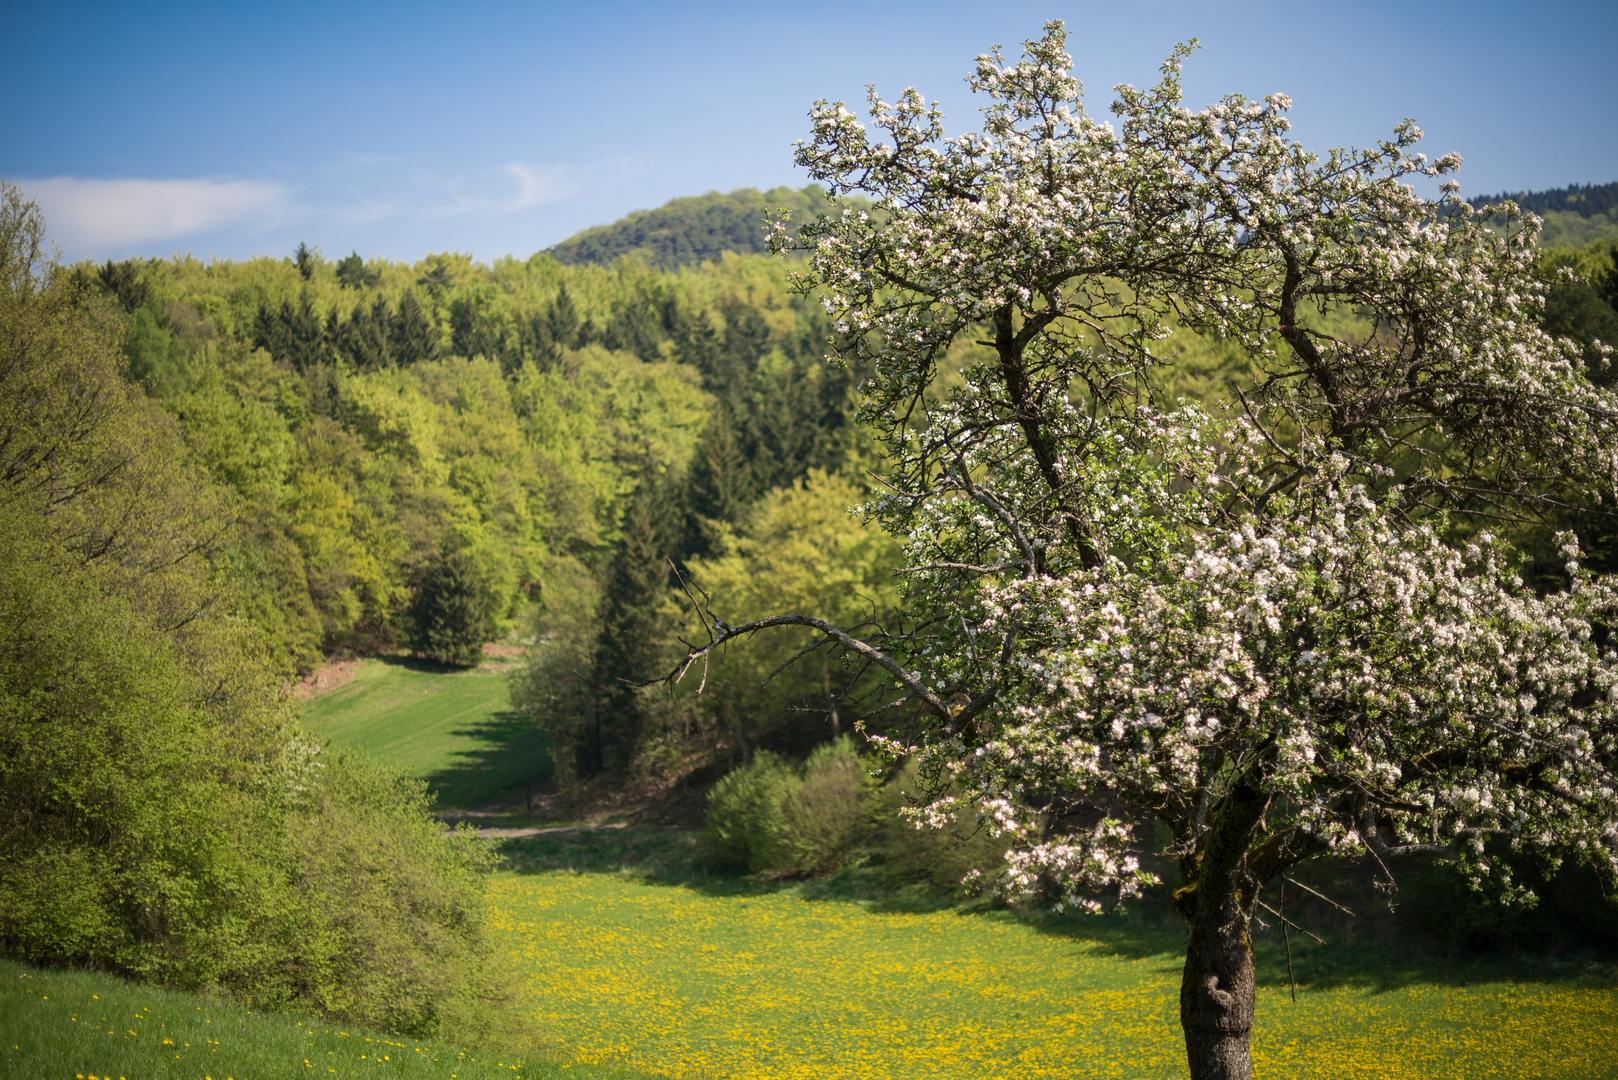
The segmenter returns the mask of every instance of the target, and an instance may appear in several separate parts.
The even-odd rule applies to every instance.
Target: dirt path
[[[480,828],[475,831],[481,837],[502,839],[538,836],[567,836],[588,833],[608,832],[620,830],[631,827],[622,823],[599,825],[574,825],[527,827],[496,827]]]

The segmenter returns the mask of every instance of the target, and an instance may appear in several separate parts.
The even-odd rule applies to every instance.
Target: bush
[[[870,764],[859,756],[847,736],[817,748],[805,764],[802,781],[787,792],[782,802],[783,833],[778,856],[784,870],[796,873],[819,873],[840,865],[875,824],[873,813],[877,784],[870,775]]]
[[[295,888],[303,919],[295,965],[285,976],[297,985],[300,1003],[325,1013],[416,1037],[450,1037],[486,1041],[505,995],[503,980],[488,977],[495,958],[484,933],[483,879],[497,861],[490,847],[467,830],[447,834],[430,813],[426,786],[348,751],[325,756],[318,780],[288,823],[299,871]]]
[[[83,572],[55,558],[22,516],[0,504],[0,836],[0,952],[35,963],[103,968],[185,990],[222,990],[238,1001],[261,1007],[299,1006],[408,1035],[474,1038],[497,1022],[500,982],[489,978],[490,949],[482,931],[482,881],[495,860],[487,846],[469,835],[449,835],[430,815],[424,786],[349,753],[323,754],[313,740],[254,724],[247,715],[225,723],[197,706],[185,662],[171,642]]]
[[[896,877],[955,890],[972,870],[980,870],[989,878],[997,873],[1009,845],[1004,839],[994,837],[986,827],[980,827],[972,809],[962,809],[952,826],[946,829],[916,828],[913,823],[899,816],[899,811],[907,802],[906,792],[915,790],[918,785],[915,766],[912,762],[880,791],[879,819],[882,827],[875,842],[887,866]]]
[[[957,892],[974,869],[991,878],[1000,872],[1009,843],[978,824],[973,810],[963,809],[952,826],[945,829],[917,828],[898,813],[918,784],[913,764],[884,786],[873,779],[869,765],[846,736],[816,749],[801,767],[765,750],[757,752],[750,763],[727,774],[710,790],[701,843],[704,856],[714,862],[781,877],[826,874],[856,856],[888,883],[913,882]]]
[[[742,866],[754,872],[776,869],[785,823],[781,808],[786,795],[802,782],[794,766],[769,751],[757,751],[750,762],[724,776],[709,793],[702,844],[704,854],[714,861],[727,865]]]
[[[1589,947],[1610,955],[1618,946],[1618,899],[1607,896],[1596,871],[1570,860],[1554,871],[1532,856],[1490,841],[1488,857],[1508,863],[1517,882],[1532,889],[1539,900],[1532,906],[1504,903],[1501,881],[1491,876],[1474,889],[1460,869],[1451,863],[1434,863],[1416,868],[1404,886],[1407,897],[1401,921],[1441,938],[1454,951],[1576,952]]]
[[[868,774],[868,768],[846,736],[816,749],[801,768],[767,751],[757,752],[751,762],[725,776],[710,792],[703,839],[704,853],[714,861],[778,875],[798,875],[824,872],[839,865],[872,828],[875,784]]]

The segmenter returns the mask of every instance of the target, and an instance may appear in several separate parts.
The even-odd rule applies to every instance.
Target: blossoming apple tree
[[[1153,89],[1117,88],[1116,126],[1087,116],[1057,22],[1015,62],[984,54],[968,84],[987,98],[982,130],[948,138],[939,111],[912,89],[888,103],[871,91],[869,124],[840,104],[818,103],[796,160],[834,193],[872,199],[775,241],[811,253],[800,287],[819,293],[847,341],[843,357],[869,371],[860,414],[884,441],[888,488],[867,510],[906,544],[910,622],[872,633],[792,614],[709,628],[680,673],[725,641],[775,624],[810,625],[853,663],[881,670],[902,694],[878,744],[918,762],[931,792],[914,811],[923,822],[950,823],[963,803],[1017,844],[995,889],[1058,888],[1062,904],[1095,908],[1152,880],[1130,851],[1152,817],[1170,825],[1183,882],[1174,902],[1190,927],[1180,1009],[1192,1077],[1248,1077],[1255,976],[1247,932],[1264,888],[1305,860],[1346,854],[1453,859],[1474,876],[1509,873],[1484,847],[1490,838],[1581,856],[1610,874],[1617,870],[1618,589],[1583,568],[1575,535],[1554,538],[1565,585],[1549,592],[1524,585],[1518,548],[1571,496],[1611,506],[1618,475],[1618,397],[1592,383],[1577,346],[1540,331],[1532,217],[1499,232],[1446,181],[1436,202],[1418,195],[1410,181],[1452,173],[1460,158],[1425,159],[1410,121],[1374,148],[1313,154],[1289,138],[1288,98],[1228,98],[1197,113],[1182,106],[1178,73],[1192,46],[1176,48]],[[1214,336],[1249,358],[1257,374],[1222,410],[1162,399],[1172,329]],[[951,346],[981,343],[955,390],[936,391]]]

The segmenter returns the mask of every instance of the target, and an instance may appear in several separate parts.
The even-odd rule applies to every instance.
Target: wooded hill
[[[723,194],[716,192],[701,196],[677,198],[657,209],[636,211],[617,222],[587,229],[547,250],[550,255],[562,264],[609,264],[624,256],[636,257],[652,267],[670,270],[714,260],[727,253],[762,254],[766,249],[764,223],[772,210],[789,210],[796,217],[819,215],[829,205],[821,188],[811,184],[802,189],[779,187],[763,192],[746,188]]]
[[[1597,241],[1618,241],[1618,182],[1601,185],[1570,185],[1566,188],[1540,192],[1518,192],[1476,197],[1468,201],[1477,206],[1511,200],[1523,211],[1536,214],[1544,219],[1540,242],[1543,247],[1581,247]]]

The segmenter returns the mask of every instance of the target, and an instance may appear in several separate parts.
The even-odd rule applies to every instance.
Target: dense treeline
[[[131,374],[177,421],[190,447],[235,494],[243,526],[232,549],[258,621],[288,665],[305,669],[336,648],[381,648],[410,638],[410,597],[452,554],[465,553],[482,596],[486,637],[512,627],[550,562],[566,557],[604,568],[624,543],[650,543],[663,556],[701,548],[718,523],[737,521],[753,498],[816,467],[835,467],[845,453],[849,376],[819,363],[830,330],[817,307],[786,296],[782,268],[767,260],[729,257],[702,269],[665,276],[629,260],[610,268],[562,266],[546,256],[479,267],[463,256],[435,255],[413,266],[326,260],[304,248],[296,259],[205,264],[185,258],[78,268],[82,283],[117,299],[132,318],[125,349]],[[678,505],[656,540],[634,510],[662,485]]]
[[[1470,200],[1474,206],[1511,200],[1523,211],[1535,214],[1542,218],[1540,245],[1545,248],[1576,248],[1599,242],[1618,242],[1618,182],[1602,185],[1571,185],[1567,188],[1541,192],[1520,192],[1478,197]],[[1508,226],[1506,218],[1502,216],[1496,218],[1497,225]]]
[[[748,748],[761,737],[805,747],[844,721],[801,732],[787,710],[809,698],[825,702],[842,690],[850,675],[830,662],[788,674],[765,691],[737,684],[757,663],[739,663],[703,700],[675,702],[632,686],[660,672],[681,615],[670,608],[671,562],[704,579],[776,582],[775,600],[810,603],[835,592],[840,612],[891,603],[883,559],[862,556],[855,579],[827,557],[876,541],[846,510],[863,499],[859,441],[849,420],[856,374],[822,362],[833,331],[819,305],[786,289],[787,269],[774,258],[733,254],[665,273],[634,257],[603,265],[565,265],[546,254],[479,265],[462,255],[432,255],[410,266],[349,256],[332,262],[305,245],[289,258],[206,264],[187,258],[77,266],[75,282],[125,312],[128,373],[176,423],[190,451],[231,494],[223,553],[241,587],[240,615],[260,630],[282,670],[307,670],[333,652],[407,648],[446,664],[476,663],[482,642],[507,633],[538,639],[517,699],[553,735],[563,778],[681,761],[696,748]],[[734,219],[722,229],[658,219],[680,238],[678,253],[716,252],[761,232],[765,197],[753,192],[720,199]],[[815,573],[737,564],[756,534],[816,529]],[[770,192],[805,209],[818,194]],[[761,659],[787,646],[785,638],[758,646]]]
[[[1469,201],[1476,206],[1510,200],[1522,209],[1542,216],[1551,213],[1573,213],[1586,218],[1601,215],[1618,218],[1618,182],[1599,185],[1570,185],[1566,188],[1537,192],[1515,192],[1474,198]]]
[[[448,834],[429,816],[423,788],[351,755],[326,752],[302,731],[284,693],[250,571],[255,554],[239,525],[247,478],[274,475],[253,433],[272,431],[279,386],[273,365],[225,344],[201,317],[147,304],[162,295],[142,278],[114,276],[111,298],[46,260],[40,214],[14,187],[0,184],[0,952],[25,960],[102,968],[186,988],[212,990],[258,1006],[294,1005],[403,1032],[477,1038],[500,1026],[500,992],[483,926],[482,880],[493,858],[474,836]],[[209,380],[264,378],[258,391],[219,399],[247,435],[235,489],[215,481],[207,444],[131,379],[127,346],[144,341],[169,350],[138,353],[175,393],[203,402]],[[285,461],[302,445],[288,432]],[[216,356],[218,371],[193,361]]]

